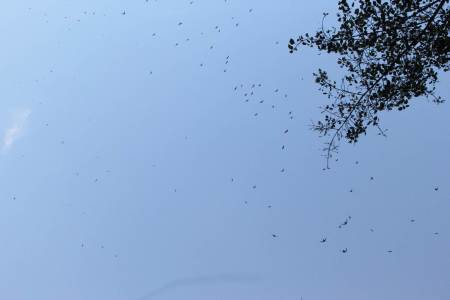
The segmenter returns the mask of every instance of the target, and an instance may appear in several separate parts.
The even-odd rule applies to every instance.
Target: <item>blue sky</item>
[[[0,125],[2,147],[0,155],[0,298],[5,299],[127,300],[172,299],[349,299],[450,299],[450,235],[450,168],[449,105],[437,106],[419,98],[407,112],[383,114],[383,125],[390,130],[386,139],[371,133],[356,146],[343,145],[338,161],[325,173],[321,148],[324,141],[309,130],[310,122],[320,117],[318,106],[326,102],[313,81],[312,72],[321,66],[337,74],[334,58],[306,48],[293,55],[287,52],[288,38],[318,29],[323,11],[334,12],[337,1],[318,1],[306,4],[299,1],[174,1],[70,1],[25,1],[5,3],[0,13],[1,54]],[[450,81],[446,74],[438,87],[441,95],[448,98]],[[347,226],[337,227],[351,216]]]

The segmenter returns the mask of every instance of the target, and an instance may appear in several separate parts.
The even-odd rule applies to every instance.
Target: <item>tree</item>
[[[340,139],[344,139],[350,143],[356,143],[369,126],[375,126],[381,135],[385,135],[385,131],[381,128],[379,115],[381,111],[403,110],[409,107],[411,100],[422,95],[436,103],[443,103],[443,99],[435,94],[435,87],[440,73],[450,71],[449,62],[450,40],[449,34],[450,24],[449,0],[377,0],[373,1],[367,0],[351,1],[339,0],[337,17],[338,28],[324,29],[323,21],[328,14],[324,13],[322,21],[322,28],[312,35],[306,34],[290,40],[288,46],[291,53],[298,50],[300,46],[307,46],[338,55],[337,63],[345,74],[339,83],[330,79],[326,71],[319,69],[314,75],[320,89],[332,102],[321,108],[325,118],[313,124],[312,129],[329,138],[324,149],[328,167],[333,153],[337,151]]]

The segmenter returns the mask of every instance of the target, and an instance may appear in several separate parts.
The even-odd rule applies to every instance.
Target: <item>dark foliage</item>
[[[320,89],[332,102],[323,107],[324,119],[314,124],[313,129],[330,138],[326,145],[327,165],[332,154],[337,148],[339,140],[344,139],[351,143],[356,143],[362,134],[365,134],[369,126],[374,126],[379,129],[379,134],[385,135],[380,126],[379,112],[385,111],[407,109],[414,97],[424,96],[439,104],[444,100],[434,93],[439,71],[449,72],[449,62],[450,40],[449,34],[450,24],[449,0],[405,0],[373,1],[365,0],[353,1],[339,0],[338,5],[339,11],[337,15],[338,28],[324,29],[322,20],[322,28],[313,35],[306,34],[290,40],[288,46],[291,53],[298,50],[299,46],[309,46],[328,53],[334,53],[339,56],[337,62],[341,68],[345,70],[345,75],[339,83],[330,79],[326,71],[320,69],[314,74],[316,82],[320,85]],[[324,18],[329,14],[324,13]]]

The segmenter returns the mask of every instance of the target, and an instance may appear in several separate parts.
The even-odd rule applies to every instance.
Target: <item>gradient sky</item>
[[[335,58],[306,49],[291,55],[287,50],[288,38],[319,28],[323,11],[334,12],[337,1],[281,1],[190,0],[114,0],[29,0],[4,2],[0,13],[1,46],[0,51],[0,129],[2,134],[0,160],[0,298],[11,300],[166,300],[170,299],[297,300],[343,299],[347,300],[450,299],[450,143],[449,104],[438,106],[419,98],[407,112],[383,114],[382,125],[390,130],[386,139],[372,131],[356,146],[343,146],[338,160],[325,172],[321,149],[325,141],[309,130],[310,121],[320,118],[319,105],[326,103],[313,81],[312,72],[322,66],[337,75]],[[450,97],[450,78],[446,73],[439,86],[440,95]],[[352,219],[342,229],[337,228],[350,215]],[[327,24],[335,22],[331,14]]]

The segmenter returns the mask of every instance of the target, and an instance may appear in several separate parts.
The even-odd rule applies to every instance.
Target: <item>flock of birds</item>
[[[81,23],[83,20],[82,16],[71,17],[66,15],[63,20],[69,21],[67,30],[71,32],[73,28],[77,23]],[[256,93],[257,89],[262,87],[261,83],[257,84],[252,84],[251,91],[243,93],[247,98],[245,102],[251,102],[252,98]],[[86,10],[82,12],[83,17],[92,16],[96,17],[101,16],[106,17],[112,13],[101,13],[97,11],[88,11]],[[231,64],[231,56],[227,54],[223,61],[223,74],[228,71],[227,67]],[[241,24],[237,17],[231,15],[231,28],[238,28]],[[215,33],[220,33],[226,29],[226,26],[214,25],[211,27]],[[89,243],[84,241],[80,243],[80,248],[84,249],[89,248]],[[125,18],[130,16],[127,10],[122,10],[119,14]],[[181,20],[173,24],[177,27],[183,27],[186,23]],[[235,92],[243,89],[245,85],[241,84],[234,87]],[[45,22],[50,23],[50,14],[44,13]],[[94,184],[99,184],[101,179],[96,177],[92,180]],[[172,44],[176,47],[180,47],[182,43],[179,41]],[[198,67],[205,68],[206,66],[205,62],[200,62]],[[192,37],[187,37],[183,40],[186,43],[191,41]],[[155,38],[161,34],[154,32],[150,35]],[[90,245],[102,249],[106,249],[105,245],[99,245],[96,246]],[[62,146],[66,145],[66,140],[60,140],[59,142]],[[206,36],[206,31],[200,31],[199,36]],[[210,50],[215,50],[215,45],[211,44],[208,48]],[[77,171],[73,174],[79,178],[81,172]],[[157,0],[145,0],[146,3],[152,2],[157,3]],[[253,12],[253,8],[248,8],[247,11],[249,14]],[[154,75],[154,70],[150,70],[148,75]],[[195,1],[188,1],[189,5],[194,5]],[[290,119],[293,119],[292,112],[289,112]],[[263,104],[265,100],[259,100],[259,104]],[[113,254],[114,258],[118,258],[119,254]],[[28,9],[31,13],[34,8],[29,7]],[[45,122],[44,126],[49,127],[49,123]],[[173,188],[173,192],[177,193],[177,188]],[[40,83],[40,79],[36,79],[35,82]],[[285,172],[285,168],[281,168],[281,172]],[[273,92],[278,93],[280,89],[277,89]],[[107,174],[111,172],[111,170],[106,170]],[[274,110],[276,105],[271,105]],[[288,133],[287,128],[284,133],[284,134]],[[252,189],[256,189],[256,185],[254,185]],[[14,196],[12,200],[16,200],[16,196]],[[223,0],[226,4],[228,0]],[[53,69],[49,71],[53,74]],[[257,111],[254,116],[258,116]],[[86,211],[81,214],[86,215]],[[282,149],[284,150],[285,146],[283,145]],[[278,40],[275,44],[279,44]],[[287,97],[286,93],[283,97]],[[272,236],[277,237],[277,234]]]
[[[244,103],[253,103],[257,105],[264,106],[274,111],[278,109],[279,103],[283,103],[278,100],[287,100],[289,97],[287,93],[283,92],[278,88],[271,89],[271,96],[263,98],[263,89],[265,86],[259,82],[255,82],[247,85],[239,83],[232,87],[233,91],[241,98]],[[226,74],[231,63],[232,59],[229,55],[223,57],[223,72]],[[353,217],[349,216],[336,227],[341,229],[349,225]],[[295,120],[295,114],[293,110],[287,109],[284,114],[288,120]],[[221,26],[215,25],[211,27],[216,33],[220,33],[225,29]],[[325,236],[318,240],[321,245],[326,245],[329,239]],[[252,112],[252,118],[257,118],[261,116],[261,113],[258,109]],[[233,27],[239,27],[241,23],[232,16]],[[341,254],[349,254],[349,249],[346,247],[338,250]],[[280,133],[281,135],[285,135],[289,134],[289,129],[285,128]],[[287,151],[287,145],[283,143],[280,147],[281,151]],[[183,21],[178,21],[175,25],[179,27],[185,26]],[[271,237],[275,239],[280,237],[278,233],[271,233]],[[120,14],[124,17],[128,16],[127,10],[123,10]],[[286,167],[280,167],[280,173],[286,173]],[[205,68],[205,62],[200,62],[198,67]],[[81,248],[86,248],[87,244],[83,241],[80,245]],[[191,37],[186,37],[184,41],[186,43],[191,41]],[[181,42],[175,42],[173,46],[177,47],[181,45]],[[252,13],[254,8],[249,8],[247,13]],[[214,45],[210,45],[208,50],[214,50]],[[100,178],[95,178],[93,183],[98,183]],[[152,37],[157,37],[157,32],[152,33]],[[151,70],[148,74],[153,75],[155,71]],[[114,254],[114,258],[119,258],[118,253]],[[193,5],[195,1],[190,1],[188,5]],[[440,188],[436,187],[433,190],[437,192]],[[100,245],[101,250],[105,248],[105,245]],[[251,188],[256,189],[257,185],[252,185]],[[393,251],[389,249],[386,253],[392,253]],[[411,219],[410,222],[414,223],[416,219]],[[61,140],[61,145],[65,145],[65,142]],[[370,181],[374,181],[374,177],[370,177]],[[235,179],[231,177],[231,182],[235,182]],[[374,232],[374,228],[370,228],[370,232]],[[353,194],[353,188],[348,191]],[[267,205],[267,208],[272,208],[272,205]],[[76,18],[77,22],[81,22],[79,18]],[[204,32],[200,32],[199,35],[204,35]],[[438,232],[434,232],[435,236],[439,234]],[[277,40],[274,44],[280,44]],[[244,200],[245,205],[249,203]],[[77,171],[76,176],[80,175]],[[176,188],[172,191],[177,192]],[[145,0],[145,2],[149,2],[149,0]],[[95,15],[94,11],[91,15]],[[277,98],[277,102],[273,100]],[[45,126],[49,126],[47,122]],[[89,13],[84,12],[85,15]],[[157,2],[156,0],[152,2]]]
[[[338,229],[341,229],[345,227],[349,224],[352,219],[352,216],[348,216],[344,221],[337,226]],[[319,240],[319,243],[324,244],[328,241],[328,238],[327,237],[323,237],[323,238]],[[344,248],[339,251],[344,254],[348,253],[349,249],[348,248]],[[413,218],[409,220],[411,223],[415,223],[417,221]],[[434,186],[434,190],[436,193],[439,189],[440,188],[436,186],[435,188]],[[276,234],[272,234],[273,239],[274,238],[276,238],[279,236]],[[435,231],[437,232],[433,232],[433,235],[439,235],[439,232]],[[393,250],[388,250],[385,252],[389,253],[393,253]],[[372,228],[368,229],[373,233],[375,230]],[[375,179],[374,178],[372,175],[370,178],[371,181]],[[350,189],[350,192],[353,192],[353,189]]]
[[[238,84],[233,87],[234,92],[242,97],[244,103],[254,103],[262,106],[267,104],[273,111],[277,110],[279,101],[268,101],[261,96],[266,92],[262,90],[264,84],[255,82],[248,85]],[[271,100],[278,99],[284,100],[288,99],[288,93],[282,93],[278,87],[272,90]],[[231,58],[228,54],[224,59],[224,65],[223,72],[226,73],[231,61]],[[286,110],[286,117],[290,120],[294,119],[295,115],[293,110]],[[342,228],[348,225],[351,219],[350,215],[344,222],[338,225],[338,228]],[[233,27],[240,27],[240,22],[234,17],[230,17],[233,22]],[[218,25],[214,25],[213,28],[216,33],[221,33],[224,28]],[[95,16],[97,12],[93,11],[89,13],[85,10],[82,14],[86,15],[90,14]],[[260,116],[260,111],[254,111],[252,116],[256,118]],[[323,237],[320,241],[321,244],[325,244],[328,240],[327,237]],[[124,10],[119,13],[124,17],[128,16],[127,10]],[[180,20],[175,25],[179,27],[183,26],[184,22]],[[287,128],[280,133],[285,135],[289,133],[289,129]],[[285,144],[280,147],[282,151],[287,151],[287,147]],[[287,168],[281,167],[279,172],[285,173]],[[343,253],[348,253],[348,247],[340,250]],[[145,0],[146,3],[151,2],[159,2],[156,0]],[[205,67],[205,63],[203,62],[199,63],[199,67]],[[278,234],[273,233],[272,238],[279,238]],[[186,37],[184,42],[189,42],[192,38]],[[254,8],[249,8],[247,13],[252,13]],[[180,42],[175,42],[174,46],[176,47],[180,46]],[[213,50],[215,45],[210,45],[208,50]],[[98,183],[100,178],[95,178],[93,183]],[[195,1],[188,1],[189,5],[194,5]],[[86,247],[86,243],[81,243],[82,248]],[[81,18],[75,18],[76,22],[80,22]],[[151,36],[156,37],[157,33],[153,32]],[[148,73],[153,76],[153,69]],[[204,36],[205,32],[200,32],[200,35]],[[252,189],[256,189],[256,185],[252,185]],[[59,142],[64,146],[65,141]],[[438,191],[438,187],[435,187],[434,191]],[[230,178],[233,183],[235,178]],[[353,193],[353,188],[348,191]],[[279,45],[278,40],[274,44]],[[370,176],[370,180],[374,180],[374,178]],[[244,200],[245,205],[249,203]],[[66,15],[65,19],[70,19]],[[391,253],[393,251],[389,250],[387,252]],[[79,176],[78,171],[75,175]],[[177,192],[176,188],[172,191]],[[102,244],[101,249],[105,248]],[[369,230],[372,232],[375,230],[371,229]],[[269,204],[267,207],[272,208]],[[300,80],[304,80],[302,76]],[[48,126],[47,122],[44,126]],[[413,218],[410,222],[414,222]],[[115,257],[119,257],[116,253]],[[360,162],[356,161],[357,165]],[[439,233],[435,232],[436,236]],[[229,1],[224,0],[225,3]]]
[[[241,96],[243,97],[245,103],[253,102],[262,105],[267,102],[265,100],[260,98],[258,94],[258,89],[263,87],[263,83],[251,83],[247,89],[243,84],[241,84],[234,86],[234,92],[241,92]],[[342,223],[337,226],[338,229],[341,229],[349,224],[352,217],[348,216]],[[287,114],[289,119],[292,120],[294,119],[294,112],[290,109]],[[324,237],[318,241],[320,244],[324,244],[328,241],[328,237]],[[339,250],[340,253],[346,254],[350,251],[347,247]],[[277,88],[272,91],[275,96],[280,96],[280,90]],[[271,102],[270,106],[274,111],[277,107],[277,105]],[[279,234],[271,233],[272,238],[279,238]],[[288,98],[288,94],[282,93],[282,98],[286,99]],[[289,129],[285,129],[281,134],[289,134]],[[286,150],[287,148],[285,144],[281,145],[281,150]],[[285,168],[281,168],[279,172],[283,173],[287,170]],[[256,112],[252,115],[255,117],[258,117],[260,113]],[[369,180],[374,182],[374,177],[370,175]],[[434,191],[438,192],[439,188],[438,187],[434,187]],[[386,250],[387,253],[393,253],[393,250]],[[355,191],[351,188],[348,192],[352,193]],[[372,228],[368,229],[373,233],[375,230]],[[355,161],[355,165],[359,165],[359,161]],[[252,189],[256,189],[256,185],[252,185]],[[272,205],[268,205],[267,208],[272,208]],[[438,235],[438,232],[434,232],[433,235]],[[234,177],[230,180],[234,183]],[[248,204],[247,199],[243,203]],[[415,220],[411,218],[411,222],[415,222]],[[276,97],[272,96],[271,99],[276,99]],[[327,170],[327,168],[322,168],[323,171]],[[337,157],[335,161],[338,161]]]

